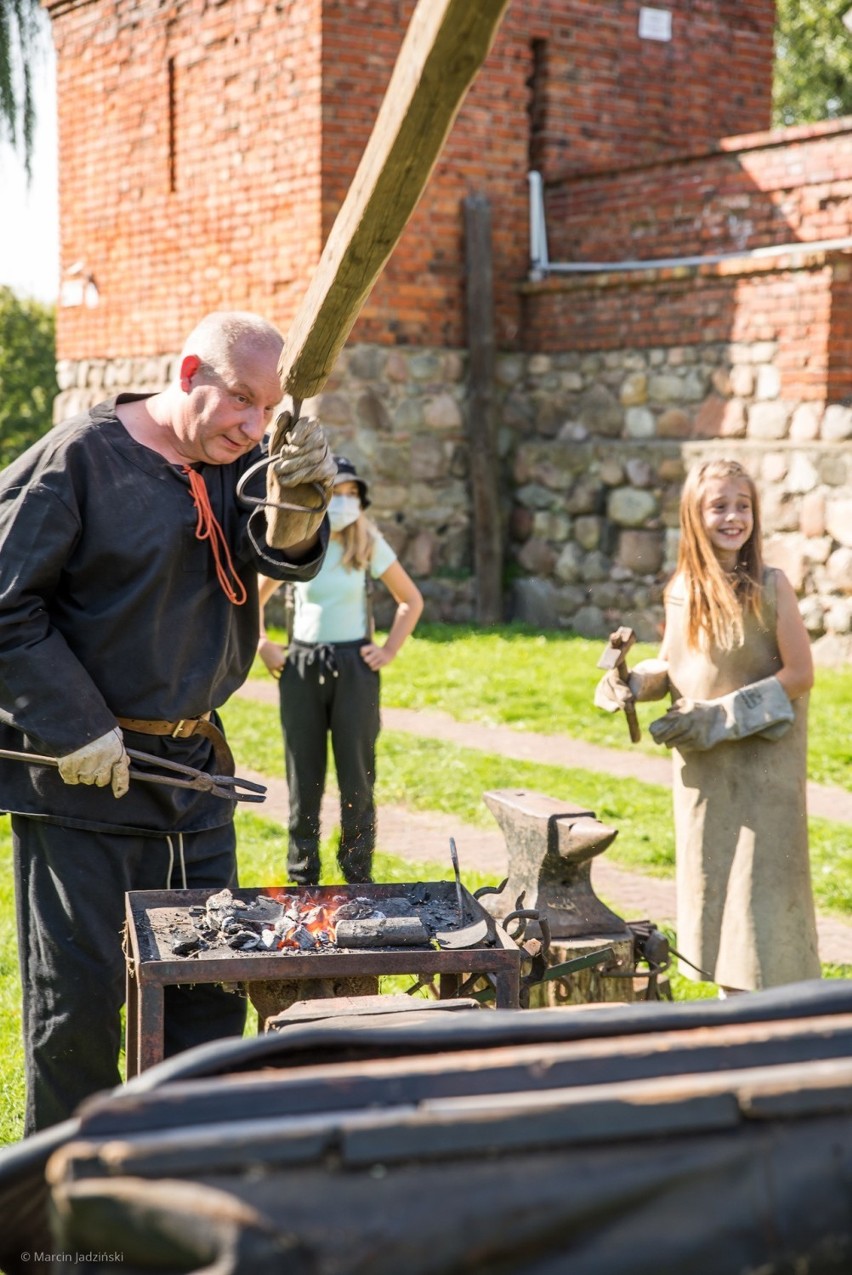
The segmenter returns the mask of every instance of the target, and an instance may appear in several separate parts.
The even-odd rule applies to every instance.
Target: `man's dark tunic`
[[[171,721],[195,718],[224,704],[248,674],[258,639],[257,571],[279,579],[311,579],[321,563],[323,548],[297,567],[266,545],[264,512],[241,507],[234,493],[239,476],[261,455],[259,448],[231,466],[198,465],[248,599],[242,607],[231,603],[218,581],[209,542],[196,539],[197,512],[182,470],[133,440],[115,416],[115,399],[54,429],[0,474],[0,747],[63,756],[110,731],[118,716]],[[91,1088],[115,1083],[124,889],[166,887],[176,853],[189,884],[222,886],[236,882],[232,802],[194,791],[132,781],[127,795],[117,801],[109,788],[64,785],[55,770],[0,759],[0,808],[13,813],[21,955],[30,1087],[28,1121],[30,1129],[59,1119]],[[128,746],[214,772],[212,745],[202,735],[183,740],[125,733]],[[100,1050],[100,1037],[109,1038],[108,1059],[93,1067],[82,1092],[73,1083],[74,1068]],[[194,1032],[184,1007],[180,1047],[224,1032],[206,1019]],[[219,993],[225,1033],[240,1029],[233,998]],[[104,1005],[87,1006],[100,981]],[[260,473],[252,494],[263,496],[264,482]]]

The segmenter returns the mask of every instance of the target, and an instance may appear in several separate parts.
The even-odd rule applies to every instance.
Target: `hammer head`
[[[622,626],[610,635],[607,646],[596,664],[599,669],[609,670],[616,667],[625,659],[627,653],[634,644],[636,640],[635,632],[630,627]]]

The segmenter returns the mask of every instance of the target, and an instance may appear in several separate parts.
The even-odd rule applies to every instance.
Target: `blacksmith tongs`
[[[169,786],[192,789],[231,801],[259,803],[264,801],[267,790],[265,786],[236,776],[206,773],[195,768],[141,751],[126,749],[128,757],[137,762],[167,770],[171,774],[157,774],[130,766],[130,778],[142,782],[157,783]],[[43,765],[58,768],[58,759],[50,756],[0,749],[0,757],[30,764]]]

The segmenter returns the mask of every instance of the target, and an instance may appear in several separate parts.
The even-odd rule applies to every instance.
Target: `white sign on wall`
[[[672,15],[670,11],[665,9],[642,6],[639,11],[639,24],[638,33],[640,38],[662,41],[670,41],[672,37]]]

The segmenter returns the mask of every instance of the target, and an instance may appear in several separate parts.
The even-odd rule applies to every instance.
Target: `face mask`
[[[328,514],[332,532],[338,532],[356,521],[361,512],[360,500],[356,496],[346,495],[333,495],[329,503]]]

